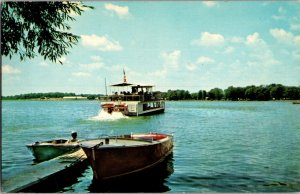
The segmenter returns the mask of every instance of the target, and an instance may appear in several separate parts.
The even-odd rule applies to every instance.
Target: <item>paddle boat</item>
[[[106,137],[88,140],[81,141],[80,145],[87,156],[92,166],[94,179],[98,181],[102,181],[136,173],[153,167],[161,162],[172,152],[173,146],[173,136],[171,135],[155,133],[147,133],[145,134],[135,134]]]
[[[112,95],[106,95],[105,101],[101,102],[101,109],[106,112],[110,114],[114,112],[120,112],[124,115],[129,116],[134,116],[147,115],[161,113],[165,112],[165,101],[159,97],[159,92],[153,92],[154,85],[133,84],[127,83],[125,72],[124,70],[124,74],[123,83],[115,84],[111,85],[111,87],[114,90]]]

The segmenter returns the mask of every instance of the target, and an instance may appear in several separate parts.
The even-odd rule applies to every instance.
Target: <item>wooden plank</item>
[[[66,154],[53,159],[30,166],[27,169],[20,173],[14,176],[10,177],[5,180],[2,181],[2,188],[4,192],[18,192],[29,187],[39,183],[56,173],[63,171],[87,159],[86,155],[85,154],[82,149],[70,154]]]

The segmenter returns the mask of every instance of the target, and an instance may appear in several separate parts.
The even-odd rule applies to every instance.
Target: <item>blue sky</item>
[[[139,84],[152,84],[156,86],[155,90],[166,91],[170,89],[182,89],[196,92],[203,89],[208,90],[217,87],[225,89],[229,86],[242,86],[278,83],[290,86],[300,86],[300,1],[237,1],[200,2],[170,1],[160,2],[156,1],[126,2],[128,1],[86,2],[86,4],[94,6],[95,10],[88,10],[80,16],[75,16],[76,21],[71,23],[71,32],[82,37],[77,45],[70,49],[70,54],[62,58],[64,65],[56,64],[39,57],[30,60],[20,61],[17,55],[12,58],[2,57],[2,96],[38,92],[65,92],[105,94],[104,79],[106,78],[108,84],[122,82],[123,68],[126,72],[128,82]]]

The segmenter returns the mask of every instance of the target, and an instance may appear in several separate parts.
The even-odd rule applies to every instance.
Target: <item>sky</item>
[[[94,10],[86,10],[81,16],[73,15],[77,21],[70,22],[71,32],[81,37],[77,45],[69,49],[70,53],[60,59],[64,65],[46,60],[39,56],[22,62],[17,55],[10,58],[2,56],[2,96],[41,92],[73,92],[77,94],[105,94],[105,78],[108,85],[123,82],[123,68],[129,83],[138,84],[150,84],[155,85],[155,90],[164,91],[171,89],[180,89],[194,92],[216,88],[225,89],[230,86],[241,87],[252,85],[265,85],[276,83],[288,86],[300,86],[300,0],[295,1],[184,1],[106,1],[85,1],[85,4],[94,6]]]

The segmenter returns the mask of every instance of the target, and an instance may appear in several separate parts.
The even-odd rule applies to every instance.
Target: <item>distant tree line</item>
[[[240,87],[235,87],[231,86],[224,90],[217,88],[212,89],[208,91],[200,90],[196,93],[190,93],[186,90],[169,90],[166,92],[162,92],[161,96],[168,100],[230,100],[234,101],[241,100],[265,101],[270,100],[293,100],[300,99],[300,87],[290,86],[284,86],[280,84],[271,84],[269,85],[252,86]]]
[[[40,99],[57,98],[61,98],[69,96],[78,96],[87,97],[87,99],[92,100],[96,99],[97,98],[102,95],[90,94],[84,94],[76,95],[75,93],[71,93],[55,92],[49,92],[47,93],[33,93],[23,94],[11,96],[5,96],[1,98],[4,99],[9,99],[13,100],[24,99]]]
[[[224,90],[218,88],[214,88],[208,91],[204,90],[200,90],[195,93],[191,93],[186,90],[169,90],[166,92],[161,92],[160,96],[165,99],[170,100],[229,100],[233,101],[244,100],[258,101],[277,100],[295,100],[300,99],[300,87],[292,86],[284,86],[280,84],[272,84],[268,85],[253,86],[255,85],[243,87],[235,87],[231,86]],[[2,99],[37,99],[58,98],[62,98],[66,96],[79,96],[86,97],[90,100],[99,99],[101,98],[102,94],[83,94],[77,95],[74,93],[50,92],[48,93],[33,93],[2,97]]]
[[[6,96],[2,98],[5,99],[37,99],[54,98],[63,98],[65,96],[75,96],[75,93],[70,93],[54,92],[50,92],[48,93],[33,93],[23,94],[11,96]]]

